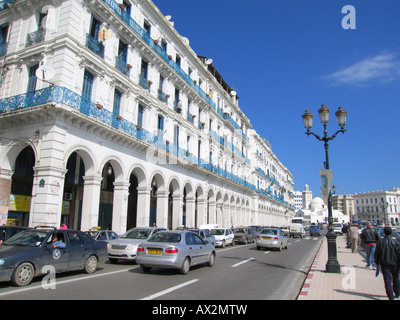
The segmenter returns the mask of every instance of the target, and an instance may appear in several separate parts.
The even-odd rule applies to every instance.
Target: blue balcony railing
[[[61,104],[68,106],[91,118],[99,121],[131,136],[135,137],[139,140],[153,145],[193,164],[201,167],[217,174],[248,188],[259,193],[259,191],[255,186],[244,179],[240,178],[229,172],[209,162],[207,162],[196,156],[191,154],[186,150],[168,142],[162,138],[159,134],[152,133],[142,128],[138,129],[135,124],[123,118],[119,117],[105,108],[99,109],[94,102],[83,98],[82,96],[64,87],[56,86],[52,86],[43,89],[37,90],[31,93],[27,93],[2,99],[0,99],[0,116],[5,113],[37,106],[50,103]]]
[[[95,53],[101,57],[104,58],[104,45],[96,39],[89,34],[87,34],[86,37],[86,47],[87,47]]]

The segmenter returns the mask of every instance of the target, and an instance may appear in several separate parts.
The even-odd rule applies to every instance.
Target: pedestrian
[[[344,224],[342,228],[342,232],[346,237],[346,248],[350,248],[350,244],[349,229],[349,224]]]
[[[366,267],[370,269],[376,269],[376,263],[375,265],[374,255],[376,248],[376,246],[379,241],[379,236],[377,232],[374,228],[371,227],[371,222],[367,222],[367,227],[363,230],[361,234],[361,238],[363,241],[365,246],[367,263]]]
[[[375,252],[374,256],[375,262],[377,266],[377,270],[376,275],[380,274],[379,273],[379,266],[381,269],[382,275],[383,275],[386,293],[389,299],[393,300],[400,297],[400,287],[399,270],[399,266],[400,244],[396,240],[391,237],[392,231],[391,227],[385,227],[384,230],[385,237],[378,242]]]
[[[61,229],[67,229],[67,227],[65,223],[61,223],[60,228]]]
[[[350,228],[348,232],[349,232],[350,237],[350,241],[352,250],[352,253],[357,253],[358,245],[358,228],[356,224],[353,224]]]

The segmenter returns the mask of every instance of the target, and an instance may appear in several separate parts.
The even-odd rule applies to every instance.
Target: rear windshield
[[[278,234],[278,230],[274,229],[263,229],[261,233],[263,234],[267,234],[276,235]]]
[[[210,231],[212,235],[224,235],[224,231],[226,230],[223,229],[211,229]]]
[[[121,236],[121,238],[137,239],[141,239],[145,240],[149,238],[150,235],[152,230],[150,229],[131,229]]]
[[[149,240],[149,242],[153,242],[178,243],[181,241],[181,234],[177,233],[170,233],[161,232],[154,234]]]

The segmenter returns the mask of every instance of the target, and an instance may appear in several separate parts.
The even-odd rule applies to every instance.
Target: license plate
[[[269,237],[264,237],[261,239],[266,240],[271,240],[271,238]]]
[[[157,254],[161,255],[162,254],[162,250],[148,250],[148,252],[147,250],[148,254]]]

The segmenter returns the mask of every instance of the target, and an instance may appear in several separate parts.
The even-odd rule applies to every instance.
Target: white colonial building
[[[361,222],[366,222],[368,221],[374,224],[381,225],[400,225],[400,188],[392,187],[392,190],[384,190],[353,194],[355,213],[354,220],[358,220]]]
[[[259,224],[285,224],[289,216],[293,216],[293,177],[272,152],[269,143],[259,137],[239,107],[238,97],[220,75],[210,60],[193,52],[187,39],[178,34],[173,25],[150,0],[7,0],[0,2],[1,45],[0,50],[0,224],[16,224],[33,226],[43,224],[59,225],[63,221],[71,228],[86,230],[94,226],[109,227],[120,233],[131,227],[153,225],[175,228],[182,225],[197,226],[206,223],[217,223],[223,226]]]

